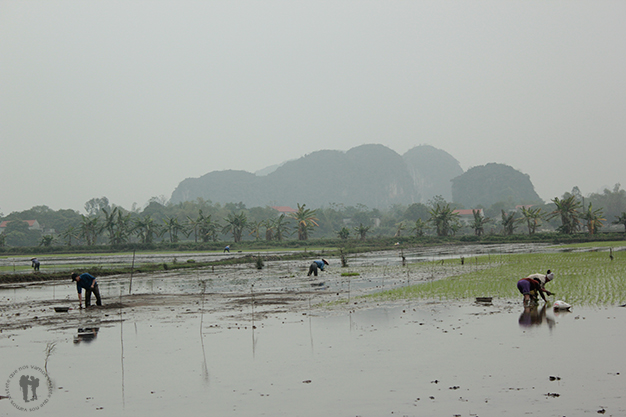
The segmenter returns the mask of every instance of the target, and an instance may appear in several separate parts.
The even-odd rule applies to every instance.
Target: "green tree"
[[[194,242],[197,243],[198,241],[198,231],[201,220],[200,218],[196,218],[194,219],[189,216],[188,215],[185,224],[185,229],[184,229],[187,237],[189,237],[192,233],[194,236]],[[202,212],[200,209],[200,216],[202,216]]]
[[[266,241],[271,241],[274,239],[275,225],[276,219],[266,219],[261,222],[263,227],[265,228],[265,237]]]
[[[255,237],[255,241],[259,241],[261,238],[261,230],[265,224],[264,221],[251,221],[248,226],[249,234]]]
[[[274,230],[274,240],[281,241],[290,235],[290,227],[286,218],[285,214],[283,213],[273,222]]]
[[[81,214],[81,221],[80,228],[79,237],[84,239],[87,246],[91,246],[95,245],[97,238],[99,234],[102,229],[98,217],[88,217]]]
[[[535,234],[537,227],[541,226],[541,220],[543,219],[544,215],[541,208],[533,208],[531,207],[527,208],[523,206],[521,210],[523,218],[526,222],[528,229],[529,235]]]
[[[153,244],[154,238],[161,235],[163,229],[152,217],[148,216],[144,216],[134,220],[134,225],[133,230],[139,238],[141,243],[146,244]]]
[[[52,235],[43,235],[39,245],[40,246],[48,247],[51,246],[55,239],[56,238]]]
[[[99,215],[103,209],[110,209],[109,201],[107,197],[102,197],[100,198],[93,198],[85,203],[84,207],[89,217],[93,217]]]
[[[298,240],[308,240],[309,234],[313,229],[315,227],[319,226],[317,222],[319,220],[316,216],[316,210],[306,209],[304,204],[301,206],[298,202],[297,206],[298,208],[295,213],[290,213],[290,217],[296,221],[296,225],[298,234]]]
[[[517,224],[519,220],[515,218],[516,212],[507,213],[505,210],[501,210],[503,230],[505,235],[513,235]]]
[[[613,224],[619,225],[620,224],[624,226],[625,228],[625,234],[626,232],[626,212],[622,212],[616,219],[614,222],[613,220]]]
[[[61,234],[62,237],[66,243],[67,246],[72,246],[72,242],[74,239],[78,240],[80,236],[80,234],[76,227],[72,226],[68,226]]]
[[[361,222],[358,227],[354,227],[354,231],[359,235],[359,239],[362,241],[364,241],[366,240],[366,236],[369,230],[370,230],[370,226],[364,226]]]
[[[438,236],[448,236],[452,229],[453,223],[457,223],[459,217],[450,206],[449,203],[442,204],[438,202],[430,210],[430,217],[428,221],[433,225]]]
[[[213,221],[211,215],[204,215],[200,212],[198,228],[198,232],[203,242],[214,241],[214,242],[218,240],[218,236],[217,238],[219,224]]]
[[[400,237],[402,233],[406,228],[404,221],[401,221],[395,225],[396,231],[394,235],[394,237]]]
[[[470,226],[473,229],[476,236],[482,236],[484,233],[484,228],[486,224],[490,222],[490,218],[483,216],[483,215],[481,210],[476,210],[472,209],[473,221]]]
[[[122,244],[128,241],[130,237],[132,227],[130,213],[124,214],[121,208],[115,206],[112,210],[102,209],[104,216],[104,221],[102,228],[107,231],[109,244],[114,245]]]
[[[427,226],[427,223],[425,222],[420,218],[418,218],[414,223],[413,228],[412,226],[411,231],[415,233],[416,237],[420,237],[424,235],[425,230]]]
[[[222,233],[227,234],[232,233],[234,242],[236,243],[241,241],[243,232],[246,228],[248,224],[247,215],[241,210],[240,214],[231,213],[224,219],[226,224],[222,229]]]
[[[163,219],[165,229],[169,236],[170,243],[174,243],[179,241],[178,233],[184,230],[184,226],[179,221],[177,217],[173,216],[169,216]]]
[[[16,219],[8,222],[3,233],[7,245],[12,246],[36,246],[41,238],[41,233],[37,230],[29,230],[29,224],[25,221],[20,219]]]
[[[576,199],[576,195],[570,195],[560,200],[557,196],[551,201],[556,205],[556,209],[549,215],[550,218],[555,217],[560,217],[561,225],[558,229],[561,232],[567,234],[572,234],[580,229],[580,214],[579,210],[582,204]]]
[[[346,240],[349,238],[350,232],[348,228],[344,226],[341,230],[337,232],[337,236],[342,240]]]
[[[586,227],[588,231],[589,235],[593,235],[597,230],[603,226],[602,220],[603,221],[607,220],[602,217],[603,213],[602,209],[592,209],[592,203],[590,203],[587,210],[584,213],[582,217],[586,223]]]

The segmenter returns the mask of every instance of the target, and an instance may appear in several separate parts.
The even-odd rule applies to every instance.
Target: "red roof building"
[[[272,206],[270,207],[276,210],[281,214],[284,214],[295,213],[298,211],[288,206]]]

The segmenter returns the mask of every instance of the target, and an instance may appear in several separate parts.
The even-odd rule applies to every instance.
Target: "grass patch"
[[[435,280],[371,295],[366,297],[394,300],[398,299],[417,298],[442,300],[453,299],[471,299],[478,297],[508,298],[521,300],[522,296],[517,289],[516,284],[519,279],[536,272],[543,273],[550,268],[555,273],[556,279],[547,285],[547,289],[556,294],[547,298],[552,301],[559,299],[572,304],[593,306],[623,304],[626,300],[626,252],[614,252],[614,261],[610,260],[608,251],[599,252],[531,254],[520,254],[497,256],[497,262],[488,263],[487,257],[478,257],[478,264],[484,268],[439,280]],[[434,263],[420,266],[433,272],[433,276],[437,276],[437,270],[446,266]]]
[[[343,277],[359,276],[361,274],[357,272],[342,272],[341,275]]]

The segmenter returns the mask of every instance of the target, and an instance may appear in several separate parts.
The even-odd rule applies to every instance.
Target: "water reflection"
[[[522,327],[526,327],[539,326],[546,323],[551,330],[555,324],[555,320],[551,317],[547,316],[547,304],[545,304],[540,308],[537,306],[526,306],[521,314],[519,318],[519,325]]]
[[[74,343],[77,344],[82,342],[86,343],[90,343],[95,340],[99,331],[99,327],[91,327],[87,328],[78,328],[78,333],[74,337]]]

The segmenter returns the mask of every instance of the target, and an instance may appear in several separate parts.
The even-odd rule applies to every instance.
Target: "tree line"
[[[15,212],[1,219],[8,221],[4,233],[0,234],[0,246],[105,245],[115,246],[130,243],[152,244],[162,242],[174,244],[181,242],[219,242],[306,240],[311,237],[367,240],[374,237],[483,235],[490,234],[512,235],[522,233],[531,235],[539,231],[551,231],[569,235],[577,233],[595,234],[608,224],[621,225],[626,229],[626,193],[617,183],[613,189],[583,197],[577,187],[544,205],[516,206],[511,202],[499,202],[487,208],[479,206],[471,209],[472,217],[463,219],[455,210],[465,208],[437,196],[425,204],[395,205],[384,210],[368,208],[364,205],[348,206],[333,204],[313,210],[300,203],[293,213],[280,213],[272,207],[247,207],[242,203],[214,203],[201,199],[174,204],[169,203],[163,198],[154,198],[141,210],[128,210],[110,203],[106,197],[94,198],[85,203],[85,215],[73,210],[52,210],[45,206],[37,206],[22,212]],[[13,220],[38,220],[44,230],[29,230],[26,222]]]

